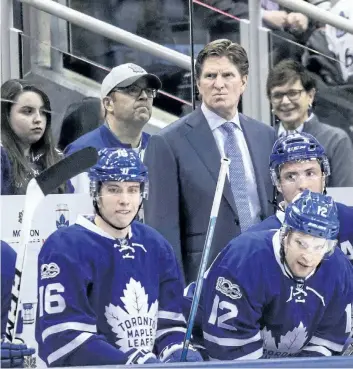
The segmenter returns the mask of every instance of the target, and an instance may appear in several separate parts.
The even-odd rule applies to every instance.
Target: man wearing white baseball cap
[[[105,112],[105,123],[96,129],[82,136],[68,146],[65,150],[65,155],[68,155],[80,149],[90,146],[95,147],[97,150],[108,147],[134,148],[137,152],[142,160],[150,135],[141,131],[150,118],[152,113],[153,100],[156,96],[157,92],[161,87],[161,81],[156,75],[147,73],[144,69],[137,65],[132,63],[128,63],[114,67],[104,79],[101,86],[101,97]],[[89,182],[85,173],[83,182],[81,175],[79,180],[74,179],[72,182],[76,192],[84,192],[89,193]]]

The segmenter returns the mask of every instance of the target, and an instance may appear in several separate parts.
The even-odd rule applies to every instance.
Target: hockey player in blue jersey
[[[341,250],[335,246],[339,228],[337,209],[331,197],[305,190],[299,197],[286,207],[283,223],[280,230],[253,232],[246,232],[234,239],[230,243],[218,256],[206,274],[203,291],[203,330],[205,347],[211,359],[224,360],[318,356],[328,356],[340,354],[351,329],[351,303],[353,299],[353,268]]]
[[[296,195],[306,189],[316,192],[326,193],[325,189],[327,180],[330,174],[330,166],[323,147],[312,135],[303,132],[301,133],[296,133],[281,137],[275,142],[270,158],[270,170],[272,181],[277,191],[283,195],[284,201],[279,204],[276,214],[271,216],[260,223],[252,227],[247,231],[256,231],[274,229],[279,229],[283,223],[285,207],[290,203]],[[340,231],[338,237],[338,244],[341,249],[353,264],[353,208],[337,202],[338,215],[340,223]]]
[[[164,362],[179,361],[186,325],[182,312],[182,280],[173,249],[160,234],[148,226],[134,220],[142,201],[146,197],[148,188],[147,169],[133,150],[121,149],[104,149],[99,152],[99,161],[89,172],[91,191],[96,212],[94,217],[79,217],[75,224],[67,228],[62,228],[51,235],[44,244],[39,255],[38,277],[39,299],[36,333],[40,357],[50,366],[72,366]],[[201,355],[192,348],[186,361],[202,361]]]
[[[6,341],[5,337],[7,318],[11,303],[11,290],[15,275],[16,253],[9,244],[1,240],[0,246],[1,248],[1,368],[13,368],[15,367],[20,368],[24,367],[24,361],[26,356],[30,356],[34,354],[35,350],[30,348],[19,339],[15,339],[13,343]]]

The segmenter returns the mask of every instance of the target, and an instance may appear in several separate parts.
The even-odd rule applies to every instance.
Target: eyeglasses
[[[282,102],[285,95],[287,97],[291,102],[296,101],[300,98],[301,94],[304,90],[305,89],[295,90],[297,89],[293,89],[285,92],[276,92],[272,94],[271,93],[270,99],[273,104],[278,104]]]
[[[127,87],[118,87],[114,88],[111,92],[122,92],[134,97],[138,98],[141,94],[144,90],[148,98],[155,98],[157,94],[157,90],[152,88],[143,88],[139,86],[135,85],[131,85]]]

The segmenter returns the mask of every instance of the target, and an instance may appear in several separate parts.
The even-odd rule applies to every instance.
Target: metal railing
[[[269,64],[264,53],[268,48],[268,31],[261,27],[260,7],[260,0],[249,0],[250,17],[249,21],[244,20],[240,22],[241,30],[241,42],[249,54],[250,73],[248,87],[243,97],[243,112],[251,117],[270,123],[270,108],[264,92],[265,81],[268,72]],[[24,4],[40,10],[105,37],[138,50],[149,53],[160,58],[168,61],[186,70],[191,70],[191,60],[188,56],[104,22],[51,0],[19,0]],[[1,0],[2,4],[1,30],[2,36],[5,40],[2,44],[1,56],[2,68],[1,74],[3,78],[13,78],[17,72],[13,66],[15,59],[13,55],[20,49],[11,47],[9,40],[14,38],[15,31],[12,27],[11,6],[13,0]],[[348,20],[321,9],[302,0],[274,0],[279,4],[293,10],[301,12],[316,20],[332,25],[353,34],[353,24]],[[52,68],[61,64],[59,59],[54,62],[52,60]],[[57,52],[55,57],[60,57]]]
[[[187,70],[191,70],[191,62],[190,57],[178,52],[143,38],[107,23],[85,14],[51,0],[20,0],[21,2],[60,18],[105,37],[133,48],[149,53],[158,57],[169,61],[178,66]]]
[[[168,61],[186,70],[191,70],[191,60],[188,56],[143,38],[112,25],[87,15],[51,0],[20,0],[22,3],[60,18],[112,40],[138,50],[143,51]],[[258,64],[259,42],[255,42],[259,37],[259,32],[258,27],[253,27],[250,32],[251,24],[246,20],[241,20],[241,26],[242,30],[241,35],[241,43],[248,52],[250,64],[249,73],[250,74],[248,87],[243,97],[243,113],[270,124],[270,111],[269,104],[263,92],[264,80],[260,85],[263,87],[259,89],[259,82],[261,78],[260,67]],[[264,41],[267,40],[267,36],[262,36],[261,53],[264,49]],[[253,8],[257,10],[256,3],[260,0],[250,0],[254,3]],[[60,61],[56,60],[52,64],[52,68],[56,65],[60,65]],[[266,74],[262,74],[262,78],[266,78]],[[263,28],[262,32],[267,33]],[[266,50],[268,48],[265,42]]]

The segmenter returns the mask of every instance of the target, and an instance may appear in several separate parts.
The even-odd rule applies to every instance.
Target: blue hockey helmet
[[[339,232],[339,223],[337,207],[332,197],[317,193],[305,190],[292,203],[288,205],[285,211],[285,216],[283,226],[286,229],[290,229],[328,240],[336,240]]]
[[[143,197],[146,198],[148,193],[148,173],[147,169],[135,151],[131,149],[119,148],[104,148],[98,152],[99,158],[97,164],[90,168],[88,175],[90,180],[91,194],[93,197],[97,197],[98,183],[110,181],[127,182],[137,182],[141,183],[142,193]]]
[[[323,173],[327,178],[330,174],[330,165],[323,146],[319,143],[315,137],[307,133],[302,132],[300,133],[294,133],[278,138],[274,144],[270,158],[270,164],[269,162],[271,176],[273,184],[276,186],[279,175],[279,167],[284,164],[289,162],[302,161],[317,159],[321,166]]]

